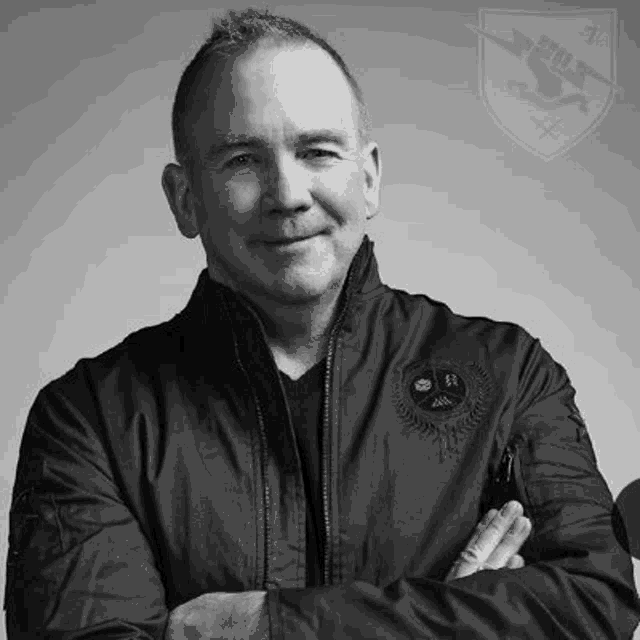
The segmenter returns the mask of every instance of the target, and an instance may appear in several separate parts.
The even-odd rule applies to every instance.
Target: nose
[[[266,212],[276,214],[289,214],[308,210],[312,205],[310,176],[307,170],[292,158],[286,157],[272,162],[265,180],[263,203]]]

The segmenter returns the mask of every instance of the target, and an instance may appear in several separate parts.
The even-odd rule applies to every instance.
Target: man
[[[30,412],[22,442],[12,505],[6,606],[9,637],[92,638],[306,638],[629,638],[640,617],[630,559],[616,542],[611,525],[611,501],[565,371],[520,326],[454,315],[445,305],[382,285],[365,225],[378,209],[381,162],[357,84],[336,52],[299,23],[252,10],[223,20],[183,74],[174,103],[173,130],[178,163],[166,166],[162,184],[182,234],[203,242],[208,263],[185,310],[164,324],[139,331],[97,358],[81,360],[72,371],[41,390]]]

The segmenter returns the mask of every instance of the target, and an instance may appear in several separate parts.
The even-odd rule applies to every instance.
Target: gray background
[[[589,426],[601,469],[614,495],[640,475],[640,341],[638,337],[640,261],[640,161],[639,2],[582,2],[579,7],[613,7],[619,10],[618,82],[625,90],[597,130],[561,157],[547,163],[517,146],[495,125],[478,95],[477,38],[464,24],[476,24],[480,0],[428,0],[396,6],[301,4],[270,5],[277,11],[309,23],[330,39],[358,72],[370,105],[383,162],[382,209],[370,228],[385,282],[447,302],[455,312],[517,322],[530,331],[567,369],[577,391],[576,400]],[[180,74],[208,30],[212,9],[248,6],[248,2],[113,0],[82,4],[25,0],[0,4],[0,198],[1,374],[0,575],[4,592],[8,511],[20,439],[29,407],[40,387],[71,368],[79,358],[98,354],[141,326],[164,321],[183,307],[205,262],[201,246],[178,235],[159,184],[162,167],[172,159],[169,121],[172,96]],[[489,3],[491,8],[556,9],[576,7],[532,0]]]

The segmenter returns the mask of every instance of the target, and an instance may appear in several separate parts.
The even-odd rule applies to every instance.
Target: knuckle
[[[460,553],[460,558],[463,562],[471,564],[478,564],[480,561],[480,553],[479,549],[475,546],[470,547],[466,548]]]
[[[486,529],[487,533],[497,535],[503,535],[505,528],[505,522],[499,518],[495,518],[491,523]]]
[[[490,511],[486,513],[479,526],[483,528],[484,528],[490,524],[494,519],[497,516],[498,512],[496,509],[491,509]]]
[[[517,517],[513,522],[507,531],[505,535],[515,538],[520,538],[527,535],[527,530],[528,526],[527,524],[528,520],[523,517]]]

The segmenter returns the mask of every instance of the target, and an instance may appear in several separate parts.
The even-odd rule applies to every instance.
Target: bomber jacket
[[[574,401],[575,392],[566,373],[530,334],[515,324],[457,315],[440,302],[381,284],[372,243],[366,236],[350,267],[327,350],[321,442],[322,503],[313,506],[323,514],[322,584],[308,584],[305,569],[305,519],[308,513],[300,457],[285,395],[258,314],[249,301],[202,272],[186,308],[166,322],[137,331],[100,356],[80,360],[72,370],[42,388],[32,405],[23,434],[10,514],[10,539],[5,602],[9,639],[41,637],[71,640],[163,638],[170,610],[204,593],[265,590],[270,637],[277,640],[370,638],[579,639],[630,638],[640,618],[631,560],[612,529],[612,497],[598,468],[588,431]],[[534,529],[521,551],[527,565],[521,569],[488,570],[448,583],[443,579],[484,513],[510,499],[521,501]]]

